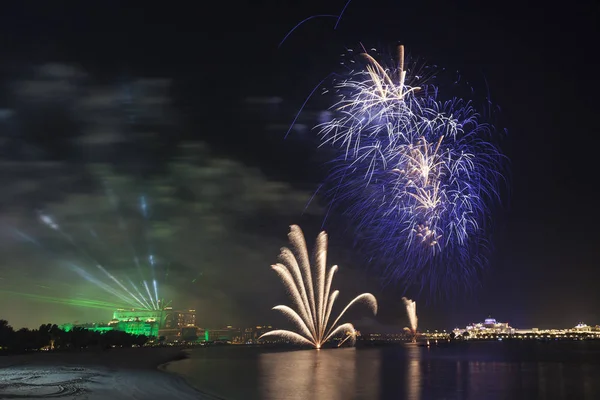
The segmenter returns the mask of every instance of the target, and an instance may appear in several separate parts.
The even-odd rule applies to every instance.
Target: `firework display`
[[[404,47],[399,45],[397,66],[384,66],[364,50],[347,76],[336,80],[334,87],[337,99],[332,108],[332,117],[318,126],[322,146],[333,148],[334,155],[325,187],[325,194],[332,206],[347,215],[356,231],[356,242],[362,252],[382,267],[384,281],[417,284],[435,290],[441,286],[456,287],[472,277],[485,262],[486,226],[490,217],[490,207],[497,198],[503,158],[496,146],[489,140],[493,131],[490,125],[481,122],[481,116],[470,101],[458,98],[443,101],[437,87],[410,73],[404,63]]]
[[[415,343],[417,338],[418,319],[416,312],[416,302],[405,297],[403,297],[402,300],[405,306],[407,314],[409,321],[409,327],[405,327],[404,330],[410,335],[412,343]]]
[[[338,290],[331,292],[332,278],[339,267],[333,266],[326,273],[327,245],[327,236],[325,232],[321,232],[317,239],[315,256],[316,274],[312,273],[306,244],[303,233],[298,226],[293,225],[288,235],[294,251],[285,248],[281,250],[280,258],[281,262],[272,266],[279,276],[286,287],[297,311],[287,306],[279,305],[273,308],[282,312],[297,326],[298,332],[286,330],[276,330],[265,333],[261,338],[269,336],[279,336],[295,343],[311,346],[319,350],[328,340],[338,336],[346,335],[339,345],[347,341],[354,341],[357,334],[352,323],[337,324],[345,313],[353,304],[363,301],[372,309],[373,313],[377,314],[377,302],[374,296],[368,293],[361,294],[355,298],[346,306],[332,324],[328,323],[335,301],[339,294]]]

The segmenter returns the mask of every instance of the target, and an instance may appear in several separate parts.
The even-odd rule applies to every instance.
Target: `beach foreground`
[[[183,379],[177,376],[157,370],[158,366],[184,357],[184,353],[178,348],[136,348],[134,349],[116,349],[100,352],[60,353],[40,353],[14,356],[0,357],[0,399],[57,398],[85,400],[156,399],[209,399],[210,397],[199,392],[187,385]]]

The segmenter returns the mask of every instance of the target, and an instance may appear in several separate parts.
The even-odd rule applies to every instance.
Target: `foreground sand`
[[[182,358],[182,350],[174,348],[138,348],[134,349],[114,349],[102,352],[60,353],[54,352],[0,357],[0,399],[56,398],[86,400],[157,399],[211,399],[211,397],[201,393],[187,385],[181,377],[156,370],[159,365]]]

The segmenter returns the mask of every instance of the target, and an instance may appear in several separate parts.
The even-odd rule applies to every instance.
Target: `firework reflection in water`
[[[378,351],[360,351],[354,348],[343,348],[334,352],[326,351],[261,352],[258,356],[258,372],[260,379],[260,387],[261,399],[270,400],[280,399],[295,400],[322,400],[377,399],[381,398],[381,379],[382,359]]]

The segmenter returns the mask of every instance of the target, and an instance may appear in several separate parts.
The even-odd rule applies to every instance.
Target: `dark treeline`
[[[0,354],[10,354],[44,350],[79,350],[87,348],[100,348],[105,349],[115,346],[130,347],[135,345],[142,346],[148,341],[148,337],[141,335],[133,335],[120,331],[110,331],[103,333],[80,328],[74,328],[68,332],[61,329],[55,324],[43,324],[37,329],[33,329],[23,328],[15,331],[6,320],[0,320]]]

